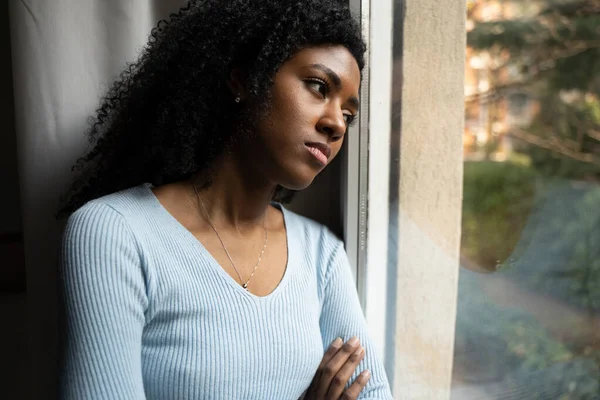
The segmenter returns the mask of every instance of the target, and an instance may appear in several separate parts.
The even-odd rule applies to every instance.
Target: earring
[[[239,95],[235,97],[235,101],[236,103],[240,103],[241,102],[241,98]]]

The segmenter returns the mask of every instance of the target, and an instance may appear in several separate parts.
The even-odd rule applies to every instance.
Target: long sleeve
[[[59,399],[109,399],[138,400],[145,399],[141,362],[141,341],[147,305],[146,284],[138,249],[132,233],[121,214],[109,206],[97,201],[88,204],[71,216],[65,230],[61,255],[61,290],[63,310],[61,327],[62,356],[60,370]]]
[[[335,338],[340,337],[345,341],[354,336],[358,337],[362,345],[366,350],[366,356],[356,370],[351,380],[352,383],[364,369],[371,370],[372,377],[358,399],[367,400],[385,400],[392,399],[388,381],[381,361],[378,359],[368,333],[366,322],[363,315],[346,253],[341,242],[335,238],[328,268],[326,272],[322,312],[320,322],[324,348],[328,346]]]

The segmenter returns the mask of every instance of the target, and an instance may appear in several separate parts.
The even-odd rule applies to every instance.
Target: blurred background
[[[468,0],[467,31],[464,151],[464,189],[460,277],[452,391],[452,399],[600,399],[600,0],[594,0],[504,0]]]

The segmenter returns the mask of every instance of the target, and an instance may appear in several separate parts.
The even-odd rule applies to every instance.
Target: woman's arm
[[[145,317],[144,313],[148,303],[144,276],[137,247],[132,234],[122,215],[109,206],[96,201],[85,206],[70,217],[64,234],[61,258],[61,290],[63,306],[62,337],[63,344],[59,383],[60,399],[110,399],[137,400],[145,399],[141,363],[141,340]]]
[[[375,353],[361,308],[346,253],[341,242],[332,238],[335,242],[326,274],[323,299],[323,306],[320,321],[322,335],[324,346],[328,346],[332,341],[339,337],[346,341],[356,335],[366,351],[363,359],[354,372],[352,379],[348,382],[347,387],[356,379],[362,371],[367,370],[371,371],[371,377],[365,387],[360,394],[359,399],[385,400],[392,399],[388,381],[382,364]]]

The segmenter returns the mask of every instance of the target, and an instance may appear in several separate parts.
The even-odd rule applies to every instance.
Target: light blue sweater
[[[366,348],[366,356],[353,377],[366,368],[372,371],[372,377],[360,399],[392,399],[385,374],[369,339],[343,245],[323,226],[282,208],[287,232],[289,260],[283,280],[273,293],[265,297],[258,297],[244,290],[220,267],[198,240],[169,214],[146,184],[87,203],[70,217],[64,236],[61,260],[62,291],[64,304],[63,349],[60,372],[60,398],[83,400],[108,399],[138,400],[247,399],[273,400],[298,399],[308,387],[326,348],[338,336],[346,340],[355,334]]]

